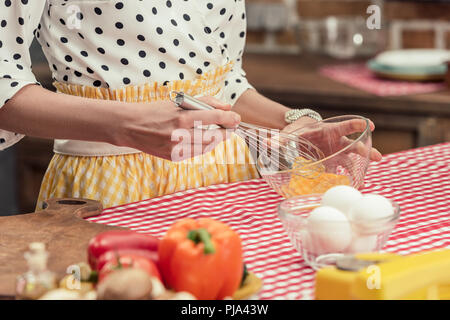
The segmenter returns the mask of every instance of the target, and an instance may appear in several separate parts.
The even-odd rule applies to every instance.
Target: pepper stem
[[[215,253],[215,249],[213,244],[211,240],[211,236],[207,230],[203,228],[198,229],[189,231],[187,238],[193,241],[197,244],[201,241],[204,245],[204,253],[207,254],[211,254]]]

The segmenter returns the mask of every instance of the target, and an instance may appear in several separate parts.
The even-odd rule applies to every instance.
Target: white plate
[[[398,50],[386,51],[376,56],[374,60],[379,64],[383,65],[387,67],[396,68],[424,68],[433,67],[441,65],[447,61],[450,61],[450,50],[428,49],[407,49],[403,50]]]

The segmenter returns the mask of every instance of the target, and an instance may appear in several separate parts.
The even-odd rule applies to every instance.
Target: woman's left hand
[[[294,133],[310,141],[320,149],[322,149],[320,145],[326,145],[328,149],[330,145],[334,145],[335,150],[331,150],[334,152],[352,143],[354,141],[346,137],[348,135],[359,132],[363,132],[366,126],[366,122],[363,120],[355,119],[344,121],[337,123],[327,123],[319,129],[312,128],[311,130],[306,130],[305,126],[306,126],[316,123],[317,121],[309,117],[301,117],[296,121],[284,127],[281,132],[284,133],[290,134]],[[380,161],[382,157],[381,153],[373,147],[370,151],[370,160],[375,161]],[[351,150],[362,155],[368,154],[365,146],[361,144],[355,144],[357,145]],[[373,122],[369,120],[369,125],[372,132],[375,128]],[[333,139],[334,143],[330,144],[328,139]]]

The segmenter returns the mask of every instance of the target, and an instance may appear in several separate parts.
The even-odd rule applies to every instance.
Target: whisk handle
[[[186,110],[214,110],[215,108],[193,97],[188,95],[183,92],[171,91],[170,94],[170,100],[176,104],[179,107]]]

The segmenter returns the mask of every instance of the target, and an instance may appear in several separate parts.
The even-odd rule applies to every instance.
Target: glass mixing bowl
[[[364,178],[370,162],[369,158],[372,142],[369,120],[363,117],[354,115],[348,115],[329,118],[315,123],[304,126],[290,134],[300,138],[302,143],[290,141],[281,141],[281,152],[265,152],[259,154],[256,163],[257,169],[264,180],[278,193],[283,197],[288,198],[299,195],[312,194],[322,194],[332,187],[338,185],[348,185],[360,190],[364,185]],[[283,158],[284,150],[291,150],[293,146],[299,155],[293,164]]]
[[[394,201],[390,201],[393,208],[393,215],[379,219],[368,219],[356,221],[352,221],[351,219],[335,221],[329,220],[314,223],[308,222],[308,217],[311,211],[320,205],[322,195],[318,194],[298,196],[283,200],[278,207],[278,214],[287,233],[291,242],[297,251],[300,252],[306,263],[315,269],[328,265],[335,265],[336,259],[345,254],[352,254],[373,252],[381,250],[385,244],[391,232],[395,226],[400,216],[400,207]]]

